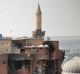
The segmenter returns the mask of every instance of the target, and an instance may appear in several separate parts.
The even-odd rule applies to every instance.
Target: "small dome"
[[[75,57],[73,58],[64,64],[62,66],[63,72],[68,73],[80,73],[80,57]]]

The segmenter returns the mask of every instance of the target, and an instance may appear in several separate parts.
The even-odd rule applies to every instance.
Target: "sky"
[[[36,30],[35,29],[36,24],[35,19],[35,15],[38,2],[39,1],[40,6],[42,11],[42,30],[45,30],[46,32],[46,36],[53,36],[51,37],[56,36],[80,36],[80,0],[4,0],[0,0],[0,34],[3,34],[3,36],[32,36],[32,31]]]

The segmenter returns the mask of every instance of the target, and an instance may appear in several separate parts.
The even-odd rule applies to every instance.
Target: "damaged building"
[[[45,32],[46,31],[42,31],[42,14],[39,3],[38,6],[36,14],[36,27],[35,31],[32,32],[32,35],[34,35],[30,38],[15,38],[17,39],[8,38],[0,39],[0,73],[3,74],[61,74],[62,71],[61,66],[62,63],[64,59],[64,51],[60,50],[59,49],[59,41],[52,41],[46,40],[46,41],[44,40]]]

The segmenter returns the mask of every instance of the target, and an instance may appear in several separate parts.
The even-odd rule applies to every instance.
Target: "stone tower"
[[[45,31],[42,31],[42,14],[41,9],[39,3],[38,4],[38,5],[36,13],[36,28],[34,32],[33,30],[33,37],[36,38],[43,38],[45,34]]]

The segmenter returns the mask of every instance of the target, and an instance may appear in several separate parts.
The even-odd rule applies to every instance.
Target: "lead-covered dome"
[[[72,73],[76,74],[80,74],[80,57],[76,57],[72,58],[72,59],[68,61],[64,64],[62,66],[63,71],[65,74],[69,73],[73,74]]]

